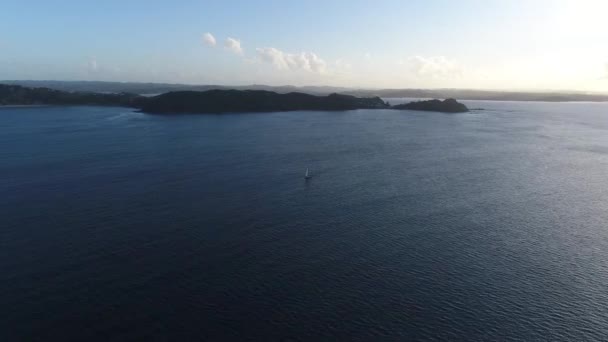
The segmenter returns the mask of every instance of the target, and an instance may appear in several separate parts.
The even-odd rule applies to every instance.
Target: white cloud
[[[352,69],[352,64],[347,61],[343,59],[337,59],[334,63],[335,67],[338,69],[348,69],[348,70]]]
[[[604,79],[608,80],[608,63],[605,63],[605,73],[603,77],[603,79]]]
[[[204,33],[202,39],[204,44],[208,46],[212,47],[216,46],[216,40],[214,36],[211,33],[207,32],[208,33]]]
[[[427,78],[440,79],[457,78],[463,76],[465,70],[455,62],[442,56],[427,57],[415,56],[400,62],[399,64],[405,65],[416,75],[420,77]]]
[[[241,46],[241,42],[238,40],[234,38],[228,37],[225,41],[225,47],[231,51],[239,55],[243,53],[243,50]]]
[[[87,63],[87,70],[90,72],[96,72],[100,69],[99,68],[97,61],[95,57],[92,57]]]
[[[325,73],[327,64],[326,62],[315,54],[310,52],[302,52],[297,54],[284,52],[275,48],[269,47],[271,48],[260,48],[256,49],[260,60],[264,62],[270,63],[280,70],[290,70],[294,71],[301,70],[317,73]]]

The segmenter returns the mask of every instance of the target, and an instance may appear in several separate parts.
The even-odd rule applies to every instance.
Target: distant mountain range
[[[360,89],[340,87],[320,86],[307,86],[299,87],[287,85],[283,86],[254,85],[238,86],[210,85],[197,85],[157,83],[108,82],[96,81],[42,81],[20,80],[7,80],[0,83],[5,84],[19,85],[27,87],[42,87],[64,91],[70,91],[104,93],[130,93],[144,95],[153,95],[176,91],[204,91],[216,89],[221,90],[261,90],[270,91],[282,94],[294,92],[298,92],[316,95],[327,95],[335,93],[360,97],[407,98],[425,99],[442,98],[457,98],[463,100],[530,101],[546,101],[555,102],[578,101],[608,101],[608,94],[599,94],[579,92],[535,92],[480,90],[456,89]]]

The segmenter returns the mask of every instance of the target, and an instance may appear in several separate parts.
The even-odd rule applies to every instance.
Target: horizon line
[[[169,85],[174,86],[186,86],[229,87],[249,87],[260,86],[276,88],[286,87],[297,88],[334,88],[364,91],[391,91],[408,90],[431,91],[440,91],[444,90],[461,91],[496,92],[509,93],[525,93],[540,94],[544,93],[563,94],[608,95],[608,91],[591,91],[568,89],[546,89],[502,88],[451,88],[447,87],[443,88],[410,88],[406,87],[398,88],[355,87],[324,85],[303,85],[299,86],[290,84],[274,85],[261,83],[241,84],[242,85],[230,84],[196,83],[151,82],[153,81],[114,81],[92,80],[72,80],[50,79],[6,79],[0,81],[0,83],[7,82],[52,82],[75,83],[108,83],[131,84]]]

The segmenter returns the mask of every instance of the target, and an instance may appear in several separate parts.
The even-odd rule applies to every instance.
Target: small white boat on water
[[[304,177],[305,179],[309,179],[313,177],[312,176],[311,173],[310,173],[308,168],[307,167]]]

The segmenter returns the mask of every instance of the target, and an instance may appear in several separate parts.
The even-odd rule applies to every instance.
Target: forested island
[[[283,94],[262,90],[248,90],[218,89],[203,91],[176,91],[150,97],[127,93],[117,93],[72,92],[56,90],[45,88],[30,88],[14,85],[0,85],[0,105],[81,105],[124,106],[138,109],[146,113],[163,114],[227,113],[292,111],[307,110],[338,111],[361,109],[400,109],[445,112],[450,113],[467,112],[466,106],[453,99],[421,101],[401,105],[391,106],[379,97],[359,97],[334,93],[326,96],[320,96],[296,92]]]
[[[434,100],[418,101],[397,105],[396,105],[391,108],[396,109],[414,110],[423,111],[433,111],[449,113],[456,113],[467,112],[468,108],[463,104],[458,102],[454,99],[446,99],[442,101],[435,99]]]
[[[388,108],[387,104],[380,97],[366,98],[360,98],[348,95],[332,94],[325,96],[318,96],[295,92],[284,94],[260,90],[210,90],[205,92],[187,91],[171,92],[149,98],[143,105],[141,111],[149,113],[214,113],[237,112],[267,112],[309,110],[321,110],[336,111],[358,109],[365,109]]]

